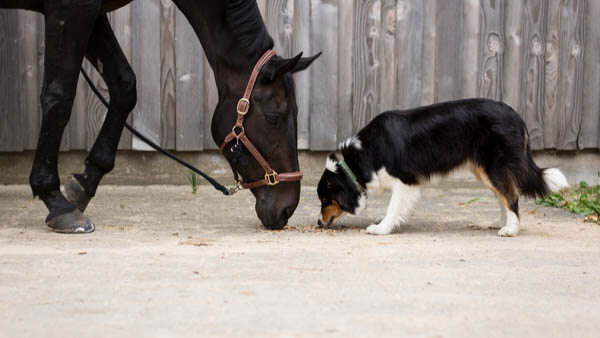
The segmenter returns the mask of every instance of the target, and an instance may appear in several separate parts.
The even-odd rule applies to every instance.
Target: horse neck
[[[219,95],[228,90],[239,90],[236,86],[246,82],[252,70],[260,55],[254,59],[247,56],[241,49],[232,33],[228,28],[224,21],[225,11],[224,1],[220,0],[174,0],[174,2],[191,24],[200,41],[210,66],[214,73]]]

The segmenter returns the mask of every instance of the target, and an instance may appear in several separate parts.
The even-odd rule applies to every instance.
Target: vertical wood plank
[[[38,26],[37,39],[38,61],[38,77],[38,83],[40,87],[40,94],[42,88],[44,73],[45,49],[45,19],[41,13],[38,17],[37,28]],[[39,120],[41,125],[42,116],[42,112],[40,100],[40,96],[41,95],[36,95],[33,99],[38,103],[39,107]],[[35,132],[36,144],[34,148],[37,148],[37,142],[40,130],[38,126],[38,128]]]
[[[107,109],[86,84],[84,108],[85,130],[86,146],[87,150],[90,150],[93,146],[103,123],[107,113]],[[83,67],[89,75],[92,81],[96,87],[105,98],[109,98],[108,88],[101,76],[92,65],[91,63],[86,60],[83,65]],[[83,131],[75,127],[73,123],[72,129],[74,135],[77,135]],[[70,121],[74,123],[76,121]]]
[[[296,91],[296,100],[298,108],[298,115],[297,119],[298,127],[298,149],[309,149],[310,129],[310,70],[296,73],[294,76]],[[302,52],[307,56],[312,54],[310,38],[311,29],[310,25],[311,11],[311,3],[307,1],[298,0],[294,2],[293,24],[294,22],[293,37],[293,47],[292,54],[295,55]],[[315,61],[320,63],[320,60]]]
[[[382,111],[390,110],[396,108],[395,100],[397,83],[396,79],[397,71],[396,47],[397,9],[396,0],[381,0],[380,5],[381,9],[380,11],[379,44],[380,58],[379,77],[380,81],[379,86],[379,111],[374,114],[377,114]]]
[[[205,149],[218,149],[219,147],[214,141],[212,137],[211,125],[214,112],[218,103],[218,92],[213,71],[212,70],[205,55],[203,53],[203,74],[204,78],[203,87],[204,91],[203,95],[204,121],[204,145]]]
[[[379,97],[380,81],[380,77],[379,70],[380,66],[379,43],[380,36],[381,0],[362,0],[357,2],[356,7],[354,31],[355,46],[354,47],[354,67],[355,71],[353,79],[353,97],[354,101],[352,118],[353,122],[353,128],[355,132],[366,124],[380,112],[380,101]]]
[[[544,148],[556,148],[557,131],[556,126],[557,111],[559,108],[559,87],[560,71],[559,67],[560,63],[561,37],[560,31],[561,29],[561,0],[548,0],[546,28],[545,72],[544,77],[544,109],[543,113],[544,135]]]
[[[422,60],[422,80],[421,105],[427,105],[433,103],[435,99],[436,91],[435,83],[436,63],[436,47],[437,35],[436,28],[437,14],[437,0],[423,0],[423,25]]]
[[[498,100],[502,100],[504,53],[505,40],[504,35],[504,20],[505,0],[483,0],[481,10],[482,16],[481,20],[480,61],[478,80],[478,96]]]
[[[88,142],[86,120],[87,120],[86,105],[90,89],[82,75],[80,75],[78,81],[76,92],[76,96],[74,100],[73,107],[69,124],[69,130],[72,135],[69,140],[70,148],[72,150],[88,150]],[[83,66],[91,77],[95,70],[89,70],[93,67],[85,67],[86,62],[85,60]]]
[[[161,145],[168,149],[175,149],[176,129],[175,122],[176,116],[175,71],[175,11],[176,7],[172,0],[160,0],[160,9],[161,49],[161,64],[160,68],[161,72],[160,82],[161,94],[161,138]]]
[[[184,15],[177,9],[176,14],[176,108],[177,115],[176,122],[177,139],[176,144],[178,151],[196,151],[203,150],[204,146],[204,141],[203,76],[202,49],[199,41],[194,31]]]
[[[338,104],[337,119],[337,138],[340,142],[352,136],[353,132],[352,114],[353,104],[352,92],[353,88],[352,83],[354,74],[353,61],[354,40],[353,36],[355,1],[340,1],[338,9],[338,30],[348,32],[348,35],[338,38],[338,59],[337,70],[338,74],[337,89],[337,100]],[[326,54],[329,51],[325,50]]]
[[[133,120],[135,128],[156,143],[161,144],[162,142],[160,135],[161,127],[161,90],[160,85],[161,74],[160,23],[160,9],[159,0],[147,0],[132,2],[132,60],[133,68],[137,75],[138,99],[137,105],[133,112]],[[152,149],[134,136],[131,147],[136,150],[151,151]]]
[[[28,11],[18,11],[19,23],[20,53],[19,57],[21,64],[20,90],[21,94],[19,115],[22,117],[20,134],[22,134],[23,146],[24,149],[36,149],[37,142],[40,126],[41,111],[39,101],[40,91],[41,91],[39,79],[38,46],[38,24],[40,24],[41,14]]]
[[[561,21],[560,39],[561,43],[560,54],[560,79],[559,83],[560,97],[560,104],[556,119],[556,127],[557,132],[556,147],[560,150],[572,150],[578,148],[578,138],[581,130],[583,102],[583,75],[584,65],[583,61],[584,53],[584,36],[585,0],[569,0],[562,2],[560,11]]]
[[[600,140],[599,136],[600,132],[600,19],[600,1],[592,0],[588,0],[586,6],[585,35],[584,78],[584,83],[582,129],[579,148],[596,148],[600,146]]]
[[[462,35],[463,29],[463,4],[462,0],[446,0],[437,2],[436,31],[437,40],[436,45],[436,73],[435,77],[436,85],[435,101],[437,102],[450,100],[460,98],[462,86],[461,65]]]
[[[69,142],[70,150],[86,150],[90,149],[96,136],[95,132],[88,137],[88,120],[93,116],[97,116],[98,111],[94,111],[93,115],[88,117],[88,101],[92,99],[92,106],[97,106],[98,102],[94,102],[95,98],[83,76],[80,73],[77,85],[76,94],[74,101],[68,128],[70,133]],[[94,83],[98,83],[98,75],[93,67],[84,59],[82,66],[90,76]],[[99,121],[91,124],[91,129],[97,131],[100,127],[95,125],[103,121]],[[105,97],[108,98],[106,91],[104,91]],[[99,117],[103,119],[103,114]]]
[[[462,85],[460,98],[470,98],[478,96],[478,67],[480,56],[480,44],[481,30],[480,23],[482,20],[482,5],[480,0],[463,0],[463,15],[464,21],[463,26],[461,56],[461,81]],[[494,4],[499,1],[491,0]],[[483,0],[484,3],[489,0]]]
[[[406,109],[421,105],[422,98],[423,48],[423,30],[424,21],[423,10],[424,2],[421,0],[399,0],[397,6],[396,43],[397,65],[396,109]]]
[[[131,42],[131,5],[127,5],[111,13],[109,17],[116,37],[120,45],[123,52],[131,64],[132,57]],[[122,135],[119,145],[119,149],[131,149],[132,139],[131,133],[127,130],[125,130]],[[134,116],[130,115],[127,121],[131,124]]]
[[[267,12],[267,10],[268,0],[256,0],[260,12],[263,17],[264,18]]]
[[[319,61],[311,66],[311,108],[310,131],[310,149],[315,150],[331,150],[336,148],[337,138],[337,112],[338,108],[337,95],[337,66],[338,54],[337,50],[338,40],[338,12],[337,1],[325,0],[311,0],[311,27],[319,27],[319,29],[312,29],[313,52],[323,51],[325,52]]]
[[[505,42],[503,69],[502,99],[516,111],[522,115],[520,104],[521,86],[521,71],[523,52],[523,33],[522,29],[523,9],[523,1],[509,1],[505,2]]]
[[[267,4],[267,15],[264,17],[270,34],[274,40],[274,46],[279,55],[283,57],[292,57],[294,44],[293,46],[294,16],[294,10],[295,0],[270,0]]]
[[[529,131],[530,141],[532,149],[542,149],[544,144],[543,135],[544,82],[545,60],[545,28],[547,9],[547,2],[544,0],[526,0],[523,5],[523,36],[524,40],[523,55],[523,68],[521,74],[521,110]]]
[[[21,66],[19,54],[19,17],[14,10],[0,10],[0,73],[2,76],[2,85],[0,88],[0,151],[23,151],[23,137],[21,127],[20,102],[20,89],[21,79],[20,72]]]

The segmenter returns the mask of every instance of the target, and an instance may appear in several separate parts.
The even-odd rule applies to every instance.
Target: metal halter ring
[[[267,173],[265,174],[265,178],[267,182],[267,185],[272,186],[276,185],[280,183],[278,179],[278,174],[277,172],[273,170],[271,173]]]
[[[244,126],[236,125],[234,125],[232,129],[232,133],[239,139],[240,136],[245,133],[245,131]],[[238,133],[237,134],[237,129],[241,129],[242,130]]]
[[[238,102],[237,107],[237,113],[240,115],[245,115],[248,113],[250,105],[250,101],[249,100],[245,98],[241,98]],[[243,102],[246,102],[245,109],[241,109],[240,107]]]

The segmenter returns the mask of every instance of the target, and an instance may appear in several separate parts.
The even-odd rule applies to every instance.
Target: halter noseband
[[[237,120],[230,133],[225,138],[220,147],[221,154],[223,154],[226,145],[235,139],[241,141],[265,171],[265,175],[263,179],[254,182],[244,183],[239,179],[237,171],[233,170],[236,183],[244,189],[251,189],[264,186],[273,186],[283,182],[291,182],[300,181],[304,175],[301,171],[284,173],[278,173],[270,167],[268,163],[249,139],[246,135],[243,123],[245,118],[249,111],[250,107],[250,99],[257,79],[260,71],[264,65],[276,55],[275,50],[268,50],[257,62],[252,72],[243,96],[238,102],[237,107]]]

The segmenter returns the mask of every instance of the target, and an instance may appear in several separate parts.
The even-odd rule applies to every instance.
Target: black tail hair
[[[526,140],[526,144],[525,155],[527,163],[527,170],[524,176],[518,178],[519,189],[523,195],[533,198],[541,198],[549,195],[550,192],[544,180],[543,174],[545,169],[539,168],[533,160],[532,154],[530,148],[529,139],[527,130],[525,130]]]

